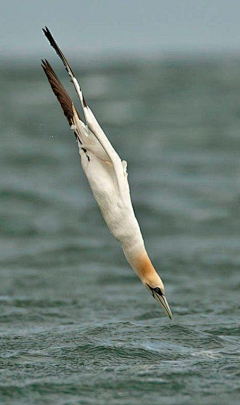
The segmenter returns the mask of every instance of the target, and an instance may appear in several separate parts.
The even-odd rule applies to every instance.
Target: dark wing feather
[[[42,60],[42,67],[45,73],[53,91],[57,98],[69,123],[70,127],[72,125],[73,121],[73,109],[72,107],[73,103],[70,97],[58,78],[56,74],[47,60]],[[79,119],[81,119],[79,113],[77,112]]]
[[[74,76],[74,74],[71,68],[61,50],[54,39],[50,31],[46,26],[44,30],[44,28],[42,29],[50,44],[54,49],[64,64],[66,69],[66,70],[71,72],[72,76]]]

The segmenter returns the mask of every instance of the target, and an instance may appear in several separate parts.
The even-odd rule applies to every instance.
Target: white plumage
[[[77,141],[83,169],[85,173],[94,196],[97,202],[104,219],[111,233],[120,243],[128,262],[138,275],[146,288],[150,291],[153,296],[164,308],[169,317],[172,318],[172,314],[166,299],[164,287],[162,281],[153,266],[146,252],[141,232],[132,205],[129,188],[126,161],[122,161],[112,146],[93,114],[86,102],[81,89],[65,57],[53,38],[49,30],[45,27],[44,33],[62,61],[67,71],[79,97],[85,118],[85,124],[74,106],[69,96],[57,77],[51,66],[47,61],[43,61],[43,68],[46,74],[50,84],[61,105],[71,127],[75,134]]]

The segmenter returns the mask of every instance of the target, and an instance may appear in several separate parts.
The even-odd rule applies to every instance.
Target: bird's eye
[[[154,290],[156,293],[162,296],[163,294],[160,288],[158,287],[157,286]]]

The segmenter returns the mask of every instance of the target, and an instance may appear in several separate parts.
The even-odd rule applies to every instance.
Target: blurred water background
[[[88,65],[72,59],[73,69],[80,80],[87,100],[122,159],[127,159],[133,204],[143,232],[148,252],[165,283],[168,300],[174,315],[172,323],[144,288],[126,262],[119,246],[109,233],[95,203],[81,168],[76,143],[67,123],[39,65],[19,63],[12,59],[1,64],[1,238],[0,327],[1,349],[1,404],[34,404],[83,405],[92,404],[131,405],[162,404],[166,405],[221,404],[236,405],[240,397],[239,293],[240,237],[240,59],[233,56],[210,57],[202,55],[198,57],[169,57],[151,60],[113,60],[109,63],[96,60]],[[59,59],[53,54],[50,61],[76,101],[75,94]]]

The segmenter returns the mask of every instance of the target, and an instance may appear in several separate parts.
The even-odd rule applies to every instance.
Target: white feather
[[[172,314],[166,299],[163,283],[153,266],[147,254],[139,226],[133,210],[130,194],[127,171],[127,161],[122,161],[100,126],[91,110],[87,105],[80,86],[77,81],[69,64],[49,31],[46,27],[43,31],[59,56],[64,64],[79,97],[84,114],[86,124],[82,121],[66,91],[61,84],[55,73],[47,61],[43,62],[43,67],[51,86],[59,101],[77,139],[82,166],[85,173],[94,196],[97,202],[104,219],[110,231],[117,240],[121,243],[125,256],[132,267],[136,272],[145,286],[164,308],[169,317],[172,318]],[[159,291],[155,291],[157,287]]]

